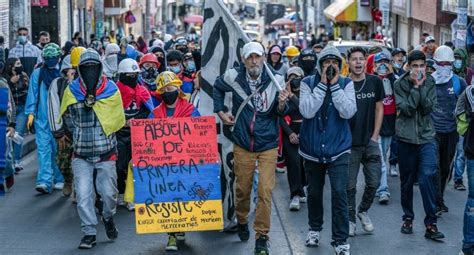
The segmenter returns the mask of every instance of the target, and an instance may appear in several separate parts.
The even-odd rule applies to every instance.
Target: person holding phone
[[[323,194],[325,179],[327,174],[331,183],[332,203],[332,245],[337,255],[350,255],[350,245],[346,243],[349,232],[349,223],[347,193],[349,174],[350,155],[352,143],[352,137],[349,122],[356,112],[357,108],[354,87],[354,83],[348,78],[339,75],[342,67],[342,58],[340,53],[334,46],[326,46],[319,55],[317,63],[317,73],[303,79],[300,86],[300,102],[299,107],[303,120],[300,132],[299,142],[300,146],[299,153],[304,159],[303,166],[307,174],[308,188],[308,195],[307,200],[308,206],[309,230],[305,244],[310,247],[319,246],[320,232],[323,226]]]
[[[437,168],[435,136],[435,132],[430,114],[432,113],[437,102],[435,83],[433,77],[425,74],[426,62],[426,56],[422,51],[414,50],[408,54],[409,71],[400,77],[395,83],[395,98],[397,110],[396,127],[396,134],[398,138],[398,147],[399,167],[401,186],[401,203],[404,214],[402,218],[403,222],[401,229],[402,234],[413,234],[413,228],[414,213],[413,208],[413,186],[415,181],[418,181],[421,193],[425,215],[424,223],[426,227],[425,237],[434,240],[439,240],[444,238],[444,234],[438,230],[437,223],[437,218],[435,214],[436,207],[437,187],[436,182]]]

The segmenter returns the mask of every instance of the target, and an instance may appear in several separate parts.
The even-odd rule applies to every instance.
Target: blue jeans
[[[310,230],[317,231],[321,231],[323,224],[323,193],[326,175],[328,174],[331,186],[332,236],[333,241],[338,243],[342,242],[346,242],[349,232],[349,218],[348,213],[347,190],[349,175],[349,166],[351,158],[351,154],[347,153],[342,155],[335,161],[327,164],[322,164],[304,159],[304,168],[307,174],[308,188],[307,187],[308,194],[307,199],[309,224]]]
[[[464,147],[463,149],[464,138],[463,136],[459,136],[459,140],[456,147],[456,153],[454,163],[454,182],[457,182],[462,181],[464,172],[466,167],[466,159],[464,155]]]
[[[463,243],[463,249],[467,249],[474,246],[474,160],[466,160],[467,165],[468,187],[468,198],[466,204],[464,215],[464,219],[463,234],[464,238]]]
[[[397,136],[395,134],[392,138],[390,148],[390,154],[389,161],[390,165],[397,165],[398,163],[398,141],[399,141]]]
[[[385,195],[390,196],[389,188],[387,178],[387,173],[388,169],[387,162],[387,157],[388,149],[389,149],[391,145],[392,137],[380,136],[379,142],[379,146],[381,153],[381,162],[382,160],[381,169],[381,174],[380,185],[377,191],[377,195],[380,196]],[[392,154],[392,150],[390,153]]]
[[[403,220],[414,219],[413,204],[413,186],[416,179],[418,181],[423,203],[424,210],[426,215],[424,221],[425,225],[436,223],[437,219],[435,213],[435,209],[437,204],[436,199],[438,192],[436,183],[437,181],[437,156],[436,145],[434,141],[421,145],[406,143],[398,140],[398,146],[399,166],[401,186],[401,203],[404,213]]]
[[[27,116],[25,113],[24,105],[20,105],[22,106],[17,106],[16,111],[16,125],[15,129],[21,137],[25,135],[27,120]],[[20,163],[22,155],[22,148],[23,144],[18,144],[14,143],[14,155],[15,163]]]
[[[97,171],[96,184],[97,193],[100,195],[103,202],[103,209],[102,214],[105,219],[110,219],[116,213],[116,205],[118,193],[117,186],[117,174],[115,166],[115,161],[105,161],[96,163],[92,163],[79,158],[74,158],[72,161],[72,168],[74,175],[74,184],[76,193],[78,214],[81,220],[81,229],[84,235],[96,235],[97,232],[95,227],[98,223],[94,206],[95,202],[94,181],[94,168]]]

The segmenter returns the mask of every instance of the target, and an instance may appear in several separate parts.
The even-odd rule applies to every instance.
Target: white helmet
[[[135,60],[128,58],[126,58],[119,63],[118,69],[118,73],[139,73],[140,69],[138,64]]]
[[[454,62],[454,54],[453,50],[450,47],[443,45],[439,47],[438,47],[435,52],[433,58],[436,62]]]
[[[163,42],[164,41],[166,43],[172,39],[172,35],[168,34],[165,34]]]

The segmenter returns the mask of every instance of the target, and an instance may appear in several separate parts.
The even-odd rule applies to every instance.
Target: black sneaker
[[[93,248],[96,244],[96,236],[94,235],[85,235],[81,240],[81,242],[78,248],[81,249],[89,249]]]
[[[461,181],[456,181],[454,184],[454,188],[457,190],[462,191],[466,190],[465,184],[464,186],[462,179]]]
[[[237,229],[238,235],[241,241],[248,241],[250,233],[249,234],[248,224],[238,224]]]
[[[257,255],[267,255],[269,254],[268,245],[268,237],[262,235],[256,240],[254,254]]]
[[[436,224],[430,224],[426,227],[425,238],[426,238],[437,241],[440,239],[442,239],[445,237],[443,233],[439,231]]]
[[[109,240],[115,240],[118,236],[118,232],[117,228],[116,228],[112,217],[108,220],[107,220],[103,217],[102,216],[102,220],[104,224],[106,232],[106,235]]]
[[[442,208],[439,206],[437,206],[436,209],[435,215],[438,217],[442,216],[443,212]]]
[[[440,208],[443,213],[448,213],[449,212],[449,208],[444,204],[444,202],[440,204]]]
[[[410,219],[406,219],[408,220],[405,220],[401,228],[401,233],[406,234],[412,234],[413,232],[413,221]]]

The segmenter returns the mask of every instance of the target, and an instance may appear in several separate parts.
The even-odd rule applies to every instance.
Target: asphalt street
[[[119,230],[119,238],[114,242],[106,241],[103,225],[98,226],[98,245],[92,250],[78,250],[77,247],[82,236],[78,214],[70,198],[63,197],[61,191],[55,191],[49,195],[39,195],[34,189],[37,165],[36,153],[30,153],[25,159],[26,169],[16,176],[14,189],[4,197],[0,197],[0,254],[167,254],[164,250],[167,239],[167,234],[138,235],[135,231],[134,214],[123,208],[119,208],[115,220]],[[352,254],[374,255],[391,254],[453,255],[458,253],[461,246],[463,213],[467,192],[454,190],[452,184],[449,184],[445,193],[445,199],[450,212],[439,218],[438,227],[447,237],[442,243],[424,239],[423,213],[421,197],[416,186],[414,201],[415,212],[414,235],[405,235],[400,233],[402,210],[400,205],[399,178],[389,176],[389,183],[392,195],[390,203],[386,205],[380,205],[375,201],[369,213],[375,226],[375,231],[372,235],[364,234],[359,222],[357,226],[357,236],[349,239]],[[270,254],[334,254],[331,246],[330,203],[330,192],[328,180],[325,189],[325,224],[322,232],[321,246],[316,248],[308,248],[304,246],[307,229],[307,209],[305,203],[299,212],[290,212],[288,208],[289,202],[289,192],[286,174],[277,174],[277,183],[273,195],[274,207],[272,211],[272,225],[270,235]],[[186,241],[180,244],[180,250],[169,254],[253,254],[254,241],[240,242],[237,235],[214,231],[188,233]],[[363,182],[362,173],[359,177],[357,198],[360,199]],[[253,240],[253,230],[249,240]]]

